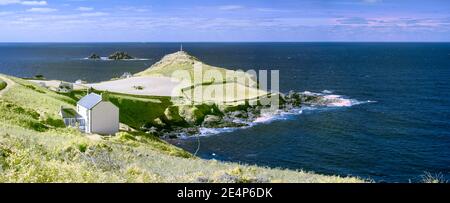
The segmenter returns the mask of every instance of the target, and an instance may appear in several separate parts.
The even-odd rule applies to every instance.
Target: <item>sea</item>
[[[174,144],[203,158],[276,168],[302,170],[328,175],[355,176],[377,182],[420,182],[427,173],[450,181],[450,43],[338,43],[312,42],[308,43],[183,43],[183,49],[208,64],[233,69],[280,70],[280,91],[286,93],[292,90],[301,92],[308,91],[346,99],[345,104],[319,108],[307,107],[283,114],[262,116],[248,128],[230,129],[204,129],[201,136],[171,140]],[[72,81],[82,79],[91,82],[98,82],[120,76],[125,72],[136,73],[146,69],[165,55],[179,50],[181,43],[0,43],[0,73],[21,77],[32,77],[40,74],[49,79]],[[99,60],[95,61],[85,59],[92,53],[105,57],[116,51],[124,51],[139,59],[124,61]]]

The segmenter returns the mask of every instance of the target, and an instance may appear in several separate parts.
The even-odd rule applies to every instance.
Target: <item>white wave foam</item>
[[[261,116],[257,118],[252,122],[253,124],[260,123],[267,123],[272,122],[272,121],[281,119],[279,116],[278,118],[276,114],[262,114]]]
[[[376,101],[373,101],[369,100],[365,101],[359,101],[355,99],[349,99],[344,97],[340,95],[324,95],[323,98],[327,100],[328,100],[328,102],[326,106],[331,107],[349,107],[366,103],[372,103]]]
[[[199,132],[198,136],[206,136],[218,134],[222,133],[231,132],[235,131],[236,130],[240,128],[233,128],[229,127],[225,128],[207,128],[201,127],[203,128],[199,128]]]
[[[354,100],[350,99],[346,99],[339,95],[325,95],[323,98],[327,100],[329,100],[330,104],[329,102],[326,106],[335,107],[349,107],[355,104]]]
[[[123,59],[118,61],[147,61],[151,59],[143,58],[135,58],[133,59]],[[114,59],[110,59],[107,57],[100,57],[100,59],[97,59],[98,60],[103,61],[115,61]],[[82,59],[85,60],[96,60],[95,59],[91,59],[87,57]]]

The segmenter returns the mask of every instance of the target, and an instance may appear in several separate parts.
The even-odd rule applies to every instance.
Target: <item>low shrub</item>
[[[43,123],[50,126],[57,128],[64,128],[66,127],[64,121],[62,119],[58,118],[54,118],[50,116],[48,116],[44,119]]]
[[[0,79],[0,90],[3,90],[5,87],[6,89],[7,83]]]

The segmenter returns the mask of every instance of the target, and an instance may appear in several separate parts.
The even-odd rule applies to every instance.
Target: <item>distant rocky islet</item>
[[[107,59],[112,60],[129,60],[134,59],[136,58],[130,55],[127,52],[117,51],[107,57],[109,58]],[[88,59],[93,60],[101,60],[102,58],[101,56],[95,53],[92,53],[88,58]]]

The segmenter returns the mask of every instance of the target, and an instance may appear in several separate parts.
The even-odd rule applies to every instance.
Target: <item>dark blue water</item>
[[[286,119],[258,125],[254,127],[202,138],[199,156],[208,158],[266,166],[306,170],[326,174],[350,175],[382,181],[395,182],[419,181],[424,172],[439,173],[450,180],[450,43],[184,43],[184,49],[209,64],[226,67],[246,69],[280,69],[281,90],[317,91],[330,90],[335,94],[342,95],[361,101],[371,100],[376,102],[347,107],[305,112],[300,115],[294,115]],[[71,81],[81,78],[91,81],[105,80],[120,75],[124,72],[137,72],[145,69],[164,55],[178,50],[179,43],[138,43],[134,44],[0,44],[0,73],[26,77],[42,74],[51,79],[57,78]],[[129,61],[125,62],[80,60],[93,52],[105,56],[116,50],[126,51],[137,57],[151,59],[147,61]],[[197,139],[177,140],[176,144],[192,152],[197,148]]]

